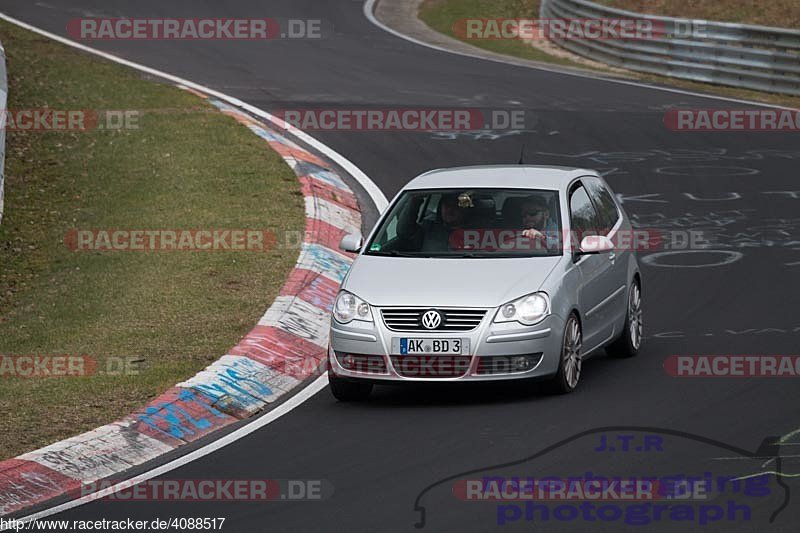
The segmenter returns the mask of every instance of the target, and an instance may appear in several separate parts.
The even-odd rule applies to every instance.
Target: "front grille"
[[[400,331],[443,331],[452,332],[473,330],[478,326],[485,315],[487,311],[482,309],[436,308],[442,315],[442,323],[438,328],[431,330],[422,326],[421,316],[432,308],[383,308],[381,312],[386,327],[391,330]]]
[[[410,356],[392,356],[391,360],[395,370],[398,374],[404,377],[423,378],[453,378],[463,376],[469,369],[471,361],[471,356],[442,356],[420,355],[414,355]]]
[[[378,355],[352,354],[336,352],[337,359],[340,365],[347,370],[366,373],[377,374],[387,374],[388,372],[384,356]]]

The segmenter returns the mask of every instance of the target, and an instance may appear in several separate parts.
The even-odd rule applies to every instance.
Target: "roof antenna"
[[[519,161],[518,160],[518,165],[524,165],[524,154],[525,146],[526,145],[522,144]]]

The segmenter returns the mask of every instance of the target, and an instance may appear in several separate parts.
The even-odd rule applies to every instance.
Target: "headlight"
[[[548,295],[543,292],[538,292],[523,297],[503,305],[498,311],[493,322],[497,323],[517,321],[525,325],[533,325],[539,322],[549,315],[550,311],[550,303]]]
[[[373,321],[370,305],[365,302],[351,293],[343,290],[338,295],[334,304],[333,314],[336,320],[340,323],[345,324],[354,320],[360,320],[369,322]]]

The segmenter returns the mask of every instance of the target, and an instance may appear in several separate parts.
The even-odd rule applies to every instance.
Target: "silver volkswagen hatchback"
[[[327,370],[333,395],[340,400],[366,399],[375,383],[479,381],[532,378],[547,379],[555,392],[573,392],[581,377],[582,361],[604,349],[612,356],[629,357],[638,353],[642,340],[642,279],[634,251],[647,235],[636,233],[606,182],[595,171],[572,168],[535,166],[481,166],[434,170],[416,177],[397,194],[365,242],[360,235],[344,236],[340,248],[358,254],[342,284],[332,312]]]

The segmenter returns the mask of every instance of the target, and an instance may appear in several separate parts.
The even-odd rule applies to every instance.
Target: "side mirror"
[[[587,236],[582,239],[579,249],[579,255],[598,254],[613,251],[614,245],[609,237],[596,235],[597,236]]]
[[[348,234],[343,237],[340,242],[339,247],[342,250],[348,252],[358,253],[361,249],[363,243],[363,239],[360,233],[356,233],[352,234]]]

